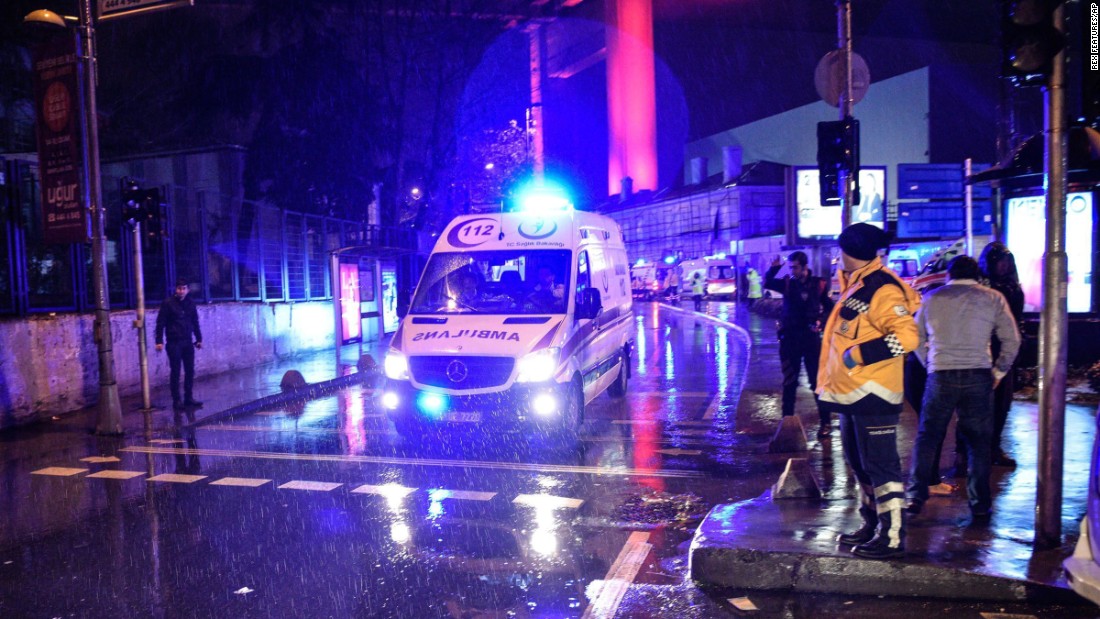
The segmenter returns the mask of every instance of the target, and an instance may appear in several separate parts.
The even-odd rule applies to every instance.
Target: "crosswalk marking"
[[[289,489],[311,491],[322,491],[326,492],[331,491],[343,484],[339,483],[324,482],[310,481],[305,481],[297,480],[282,484],[277,488],[284,489]]]
[[[83,462],[94,463],[105,463],[118,462],[121,460],[116,457],[108,457],[97,456],[93,457],[82,458],[79,460]]]
[[[583,619],[609,619],[614,617],[628,588],[634,581],[652,546],[648,542],[649,532],[636,531],[632,533],[609,570],[599,588],[599,593],[583,614]]]
[[[304,461],[358,463],[464,468],[473,469],[497,469],[543,473],[566,473],[604,475],[619,475],[670,478],[692,478],[705,476],[703,472],[671,469],[641,470],[620,466],[598,466],[535,464],[492,461],[452,460],[353,455],[317,454],[296,454],[281,452],[268,452],[210,449],[194,449],[174,447],[157,447],[131,446],[122,448],[120,452],[171,455],[192,455],[217,457],[266,459]]]
[[[273,481],[269,479],[248,478],[226,477],[210,482],[210,485],[239,486],[242,487],[258,487]]]
[[[202,475],[192,475],[180,474],[164,473],[149,478],[147,481],[154,482],[187,483],[193,483],[206,478],[208,476]]]
[[[717,411],[721,394],[716,394],[708,406],[704,414],[703,419],[708,420],[713,419]]]
[[[148,441],[152,444],[162,444],[166,445],[171,444],[180,444],[186,442],[182,439],[155,439]]]
[[[354,493],[369,494],[383,496],[389,498],[404,498],[417,489],[391,483],[391,484],[378,485],[364,484],[350,491]]]
[[[119,480],[125,480],[146,475],[146,472],[142,471],[110,470],[104,470],[86,476],[89,478],[114,479]]]
[[[433,502],[448,499],[482,501],[489,501],[498,494],[495,492],[485,492],[442,489],[433,489],[429,491],[429,497]]]
[[[555,509],[578,509],[584,502],[583,500],[549,495],[537,494],[521,494],[513,500],[515,504]]]
[[[32,471],[31,474],[35,475],[58,476],[72,476],[87,472],[91,469],[83,468],[53,467],[48,467],[43,469]]]

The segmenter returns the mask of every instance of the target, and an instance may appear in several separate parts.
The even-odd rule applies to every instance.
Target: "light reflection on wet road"
[[[649,305],[640,305],[636,323],[638,344],[628,396],[617,401],[604,394],[588,405],[579,441],[461,429],[412,444],[400,438],[375,404],[371,390],[355,386],[290,410],[270,411],[177,430],[170,435],[105,442],[33,465],[13,479],[6,503],[19,505],[3,528],[6,566],[2,573],[14,594],[0,603],[5,613],[35,609],[48,616],[121,614],[140,607],[153,616],[301,616],[456,617],[485,612],[530,616],[581,616],[595,599],[604,606],[616,597],[603,580],[627,548],[635,548],[637,581],[682,579],[660,565],[688,535],[688,529],[651,535],[661,521],[625,523],[624,503],[641,495],[694,493],[701,509],[732,498],[714,453],[738,445],[757,451],[766,437],[736,436],[731,423],[747,352],[731,329]],[[105,470],[130,472],[130,479],[89,479],[89,473]],[[83,470],[73,475],[28,474],[50,466]],[[118,457],[119,462],[81,462],[85,455]],[[629,545],[631,530],[639,527],[646,542]]]

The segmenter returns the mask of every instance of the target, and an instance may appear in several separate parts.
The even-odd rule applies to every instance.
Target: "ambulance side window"
[[[591,282],[588,255],[587,251],[579,253],[578,258],[577,279],[576,292],[579,292],[591,286]]]

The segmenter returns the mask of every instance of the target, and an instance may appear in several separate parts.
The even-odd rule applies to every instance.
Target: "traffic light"
[[[133,179],[125,178],[120,181],[122,200],[122,219],[126,222],[140,221],[144,218],[142,213],[143,193],[138,184]]]
[[[161,192],[159,188],[153,188],[146,190],[141,189],[137,182],[129,178],[123,178],[120,184],[122,200],[122,220],[132,225],[139,222],[142,226],[143,237],[148,241],[156,240],[164,236],[168,232],[164,229],[165,205],[161,198]]]
[[[842,173],[853,174],[859,170],[859,121],[849,116],[841,120],[820,122],[817,127],[818,149],[817,157],[818,163],[821,205],[837,205],[841,203],[842,190],[840,182]]]
[[[1054,12],[1064,0],[1002,0],[1002,74],[1015,85],[1020,87],[1044,85],[1048,82],[1055,56],[1065,47],[1065,36],[1060,25],[1055,23]]]

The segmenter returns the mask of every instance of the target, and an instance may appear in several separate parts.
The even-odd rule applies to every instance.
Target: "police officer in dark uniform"
[[[182,405],[197,408],[203,404],[193,398],[194,350],[202,347],[202,336],[195,304],[189,297],[189,285],[186,279],[181,278],[176,281],[175,293],[163,301],[157,316],[155,327],[155,348],[159,352],[167,348],[170,367],[170,387],[174,406],[178,407],[181,403],[179,384],[181,364],[184,372],[184,388]]]
[[[782,267],[778,256],[765,274],[764,288],[783,294],[783,309],[778,331],[780,342],[780,355],[783,377],[782,413],[785,417],[794,415],[796,395],[801,367],[805,366],[810,389],[816,393],[817,378],[821,345],[821,329],[832,307],[828,292],[827,282],[811,274],[808,268],[808,257],[803,251],[795,251],[788,258],[790,274],[783,277],[776,277]],[[819,424],[818,438],[830,437],[830,415],[818,404]]]

